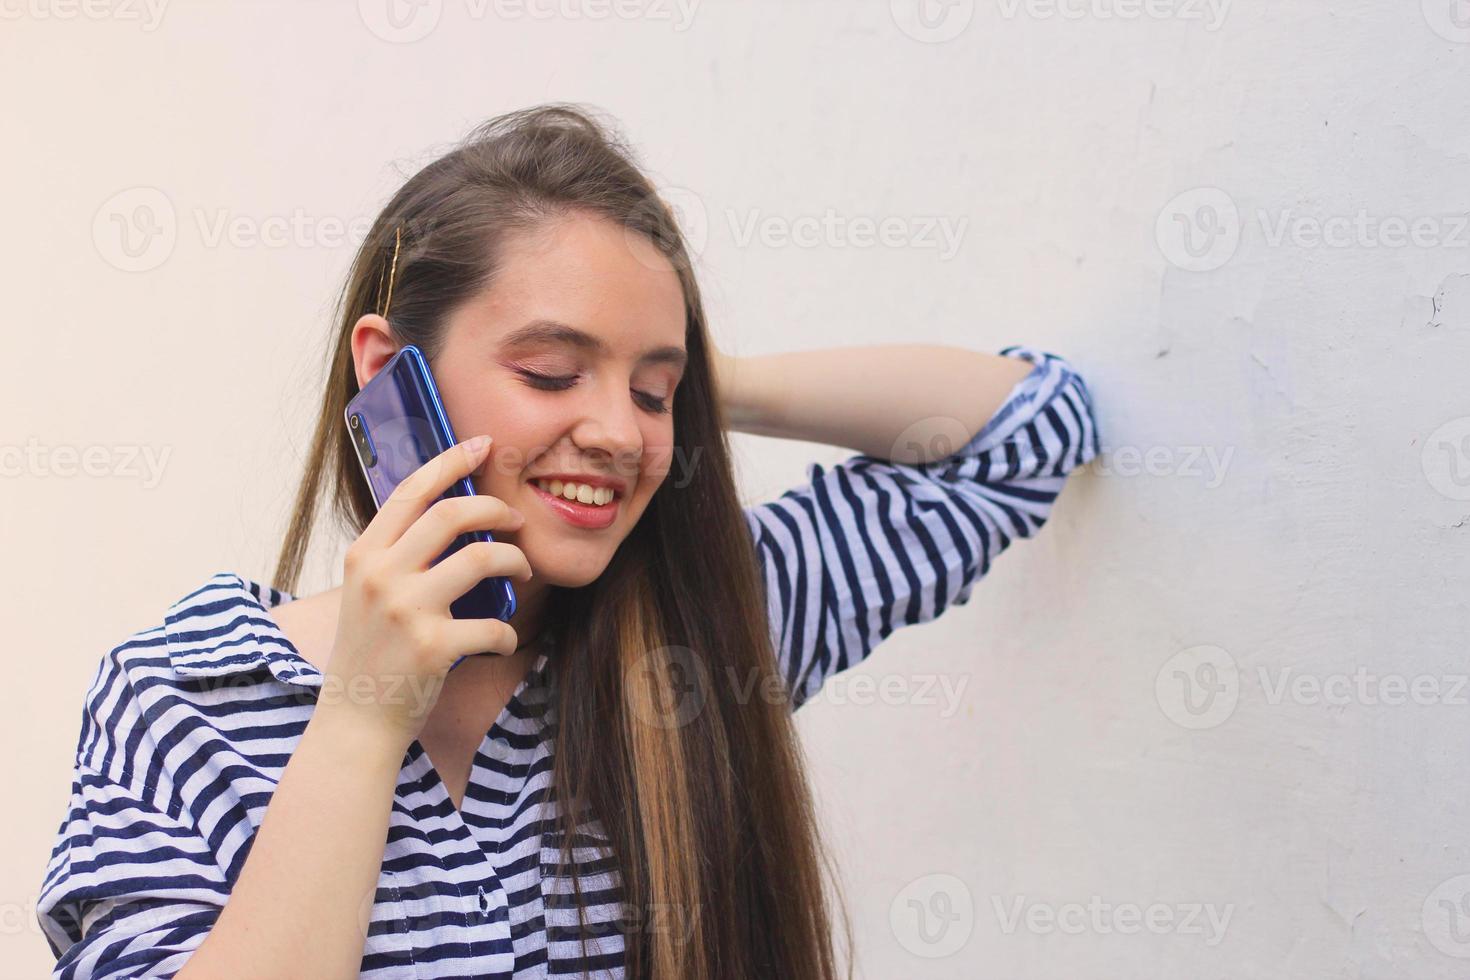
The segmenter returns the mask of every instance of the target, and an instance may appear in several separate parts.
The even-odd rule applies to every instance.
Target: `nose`
[[[642,433],[628,381],[608,380],[588,387],[595,390],[586,403],[587,415],[579,421],[572,434],[574,443],[585,452],[605,454],[615,472],[627,476],[636,474],[643,451]]]

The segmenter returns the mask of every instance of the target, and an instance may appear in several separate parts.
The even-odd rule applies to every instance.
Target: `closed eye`
[[[573,387],[577,380],[578,375],[564,376],[545,375],[518,368],[518,372],[531,387],[541,390],[560,391]],[[634,395],[644,409],[654,414],[668,414],[672,408],[661,399],[647,393],[634,390]]]

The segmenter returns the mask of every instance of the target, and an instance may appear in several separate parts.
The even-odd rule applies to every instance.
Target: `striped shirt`
[[[231,572],[219,572],[167,608],[161,625],[135,633],[103,657],[85,696],[70,797],[44,877],[38,905],[39,922],[58,961],[53,976],[83,980],[173,977],[208,932],[237,880],[269,801],[312,712],[324,678],[278,629],[269,609],[294,597]],[[986,425],[956,452],[924,465],[905,465],[862,454],[830,467],[810,464],[807,484],[744,510],[764,581],[773,644],[795,709],[816,694],[826,679],[862,661],[893,629],[934,619],[950,605],[964,603],[997,554],[1043,527],[1067,473],[1100,451],[1089,393],[1081,377],[1061,358],[1029,347],[1009,347],[1000,352],[1033,363]],[[624,918],[616,868],[597,820],[591,819],[573,854],[592,923],[602,924],[582,957],[570,871],[559,874],[555,800],[549,796],[555,722],[544,650],[485,736],[474,758],[461,808],[456,808],[421,745],[412,742],[401,764],[361,968],[362,976],[380,978],[525,978],[593,973],[622,977],[623,928],[654,925]]]

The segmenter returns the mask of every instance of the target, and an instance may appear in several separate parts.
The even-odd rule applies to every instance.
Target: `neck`
[[[516,593],[516,611],[509,619],[509,624],[516,632],[519,650],[533,645],[539,640],[543,630],[546,601],[548,592],[547,587],[533,581],[529,583],[515,582],[513,586]]]

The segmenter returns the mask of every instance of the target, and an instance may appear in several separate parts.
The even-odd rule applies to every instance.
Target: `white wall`
[[[598,0],[554,0],[562,9],[429,0],[396,32],[381,1],[229,5],[0,0],[0,75],[5,98],[3,446],[140,448],[164,456],[161,477],[13,475],[0,482],[12,696],[1,716],[10,791],[0,862],[0,958],[7,976],[41,976],[51,963],[32,906],[64,802],[84,685],[104,651],[217,569],[267,576],[305,443],[330,308],[352,252],[331,222],[365,222],[400,181],[474,122],[549,98],[589,101],[616,114],[704,238],[700,265],[718,339],[736,353],[921,340],[982,348],[1030,343],[1069,356],[1092,384],[1108,453],[1068,487],[1043,534],[1006,555],[967,607],[897,634],[849,677],[963,685],[960,703],[858,703],[863,692],[836,682],[799,716],[858,929],[858,977],[1449,978],[1470,972],[1466,590],[1470,541],[1470,26],[1466,0],[1207,3],[1177,0],[1061,0],[1066,17],[1037,0],[958,0],[919,21],[907,3],[621,0],[641,17],[609,16]],[[740,436],[744,481],[754,501],[845,451]],[[112,219],[149,201],[155,188],[162,236],[129,272]],[[249,232],[295,216],[301,237],[275,246],[212,231],[221,216]],[[899,244],[863,246],[846,222],[896,218]],[[806,247],[772,236],[831,213],[834,228]],[[1218,666],[1216,701],[1183,685]],[[322,555],[311,590],[327,584],[332,557]]]

